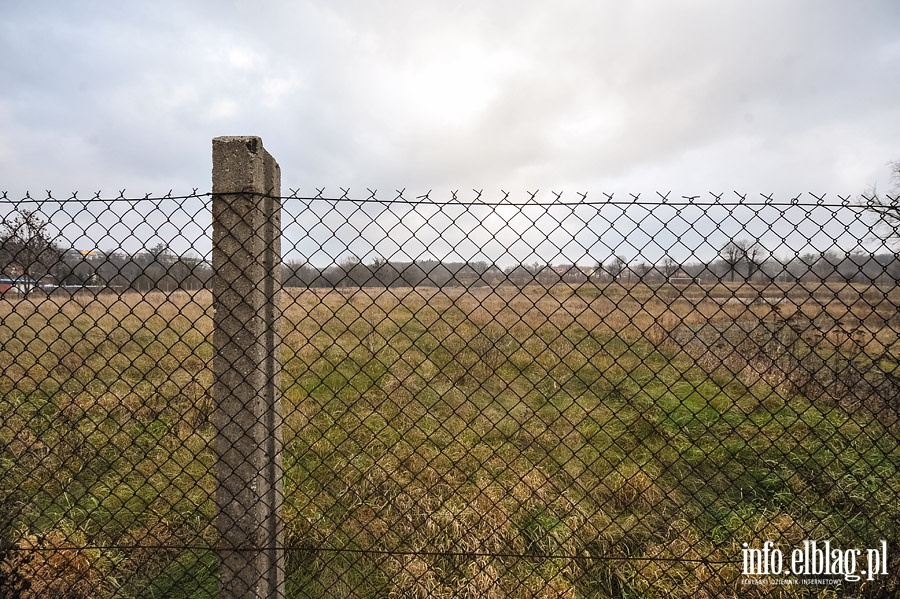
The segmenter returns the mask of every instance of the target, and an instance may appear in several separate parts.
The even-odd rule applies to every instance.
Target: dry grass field
[[[798,546],[805,539],[829,540],[841,547],[874,547],[884,538],[896,555],[900,518],[900,370],[900,291],[864,285],[785,285],[512,287],[321,290],[287,289],[283,296],[284,516],[288,543],[288,589],[290,597],[736,597],[877,596],[900,583],[900,561],[893,557],[887,577],[835,587],[759,587],[741,584],[741,543]],[[27,597],[205,597],[216,596],[210,302],[208,292],[128,293],[0,300],[0,516],[0,537],[15,550],[0,567],[31,582]]]

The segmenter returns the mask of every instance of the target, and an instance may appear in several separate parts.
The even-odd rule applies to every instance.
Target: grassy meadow
[[[589,286],[285,290],[282,299],[285,522],[289,597],[464,597],[657,598],[881,596],[900,585],[900,370],[900,290],[850,285]],[[216,595],[211,312],[208,292],[91,295],[0,299],[0,516],[0,579],[28,581],[25,597],[210,597]],[[836,586],[757,586],[741,584],[741,546],[769,540],[788,551],[813,538],[846,549],[890,545],[889,576]]]

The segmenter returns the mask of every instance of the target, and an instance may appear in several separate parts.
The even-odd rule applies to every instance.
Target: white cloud
[[[228,65],[233,68],[239,70],[247,70],[259,68],[265,63],[262,57],[257,51],[244,47],[236,47],[232,46],[225,50],[225,59]]]

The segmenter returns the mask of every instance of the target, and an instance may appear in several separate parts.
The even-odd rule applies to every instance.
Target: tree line
[[[319,267],[300,261],[288,261],[281,266],[284,286],[313,288],[451,286],[494,286],[501,285],[611,283],[634,284],[741,282],[759,283],[785,281],[833,281],[879,283],[900,281],[900,257],[895,253],[875,254],[832,250],[818,253],[805,253],[786,260],[777,259],[753,240],[735,240],[727,243],[712,261],[681,261],[668,257],[653,263],[616,256],[588,265],[530,263],[502,268],[486,261],[468,262],[444,262],[436,260],[394,261],[376,257],[367,262],[349,254],[331,266]],[[178,255],[162,244],[130,254],[123,252],[87,252],[62,248],[46,235],[46,224],[34,213],[24,212],[5,224],[0,236],[0,278],[12,279],[25,278],[43,286],[80,287],[172,291],[177,289],[196,290],[211,287],[212,269],[208,262],[195,255]]]
[[[895,253],[875,254],[832,250],[818,253],[805,253],[786,260],[777,259],[753,240],[733,240],[722,247],[717,257],[709,261],[680,261],[668,256],[655,263],[614,256],[587,265],[530,263],[502,268],[486,261],[468,262],[444,262],[436,260],[395,261],[376,257],[367,262],[349,254],[331,266],[319,267],[300,261],[288,261],[281,266],[284,286],[313,288],[451,286],[477,287],[502,285],[609,283],[634,284],[742,282],[760,283],[786,281],[835,281],[892,284],[900,280],[900,257]],[[211,287],[212,269],[208,262],[195,255],[178,255],[163,244],[130,254],[123,252],[80,251],[61,247],[46,234],[46,224],[35,213],[23,212],[5,224],[0,234],[0,278],[11,279],[25,278],[46,287],[134,289],[140,291],[198,290]]]
[[[395,261],[376,256],[367,262],[350,254],[328,267],[319,267],[300,261],[287,261],[282,268],[283,285],[290,287],[352,287],[479,286],[578,283],[709,283],[720,282],[835,281],[896,284],[900,279],[900,257],[896,252],[872,253],[833,250],[797,255],[784,260],[774,257],[754,239],[733,239],[723,246],[712,261],[680,261],[668,256],[655,263],[613,255],[587,265],[530,263],[502,268],[486,261],[468,262],[446,262],[435,260]],[[195,290],[211,287],[212,266],[193,252],[179,256],[163,243],[134,253],[89,251],[64,248],[49,235],[47,222],[36,212],[24,210],[4,219],[0,231],[0,278],[31,281],[44,287],[82,287],[170,291],[178,289]],[[890,163],[893,189],[884,195],[871,188],[859,196],[867,211],[876,217],[875,229],[890,248],[900,241],[900,161]]]
[[[47,223],[34,211],[21,211],[5,219],[0,234],[0,278],[16,281],[25,281],[35,288],[50,289],[57,287],[84,288],[131,288],[144,291],[155,289],[170,291],[177,289],[195,290],[208,287],[212,274],[211,266],[199,257],[191,254],[178,255],[161,243],[151,248],[131,254],[120,251],[111,252],[85,251],[63,247],[47,233]]]

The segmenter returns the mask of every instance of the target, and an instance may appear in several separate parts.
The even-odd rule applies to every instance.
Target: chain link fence
[[[793,198],[728,194],[697,197],[487,193],[330,195],[321,191],[281,197],[280,377],[281,487],[277,497],[283,540],[284,594],[289,597],[888,597],[898,593],[900,502],[900,261],[874,202],[804,195]],[[188,196],[0,198],[0,597],[219,597],[223,534],[217,527],[216,418],[213,329],[212,194],[194,192]],[[263,551],[251,543],[237,552]]]

